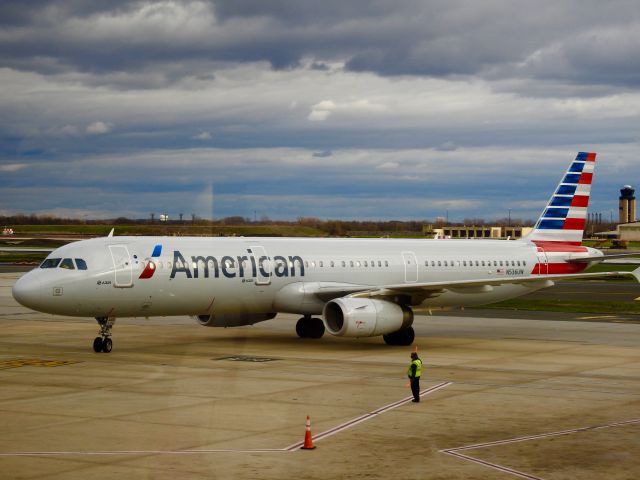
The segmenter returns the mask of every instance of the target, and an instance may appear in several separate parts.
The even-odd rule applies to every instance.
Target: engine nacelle
[[[410,327],[413,322],[413,313],[410,308],[387,301],[362,298],[339,298],[328,302],[324,307],[323,314],[326,328],[332,335],[351,337],[366,337],[384,335]]]
[[[199,315],[195,317],[200,325],[210,327],[232,327],[250,325],[275,318],[276,313],[240,313],[236,314],[204,315]]]

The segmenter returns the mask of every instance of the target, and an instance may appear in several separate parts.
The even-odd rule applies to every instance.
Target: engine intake
[[[340,298],[329,301],[325,306],[323,312],[326,328],[332,335],[351,337],[366,337],[384,335],[407,328],[413,324],[413,311],[408,307],[387,301],[362,298]]]

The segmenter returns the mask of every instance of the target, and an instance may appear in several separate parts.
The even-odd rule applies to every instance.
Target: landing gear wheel
[[[296,324],[296,331],[297,335],[301,338],[307,338],[318,339],[322,337],[325,333],[325,329],[324,324],[320,318],[313,318],[307,316],[300,318]]]
[[[96,337],[93,342],[93,348],[94,352],[99,353],[102,351],[103,345],[103,341],[102,337]]]
[[[412,344],[415,338],[415,333],[413,327],[408,327],[408,328],[391,333],[383,336],[384,341],[389,345],[400,346],[407,346]]]
[[[306,338],[307,336],[307,324],[306,319],[307,318],[303,317],[297,321],[296,326],[296,331],[297,335],[301,338]]]
[[[114,323],[116,319],[113,317],[97,317],[95,318],[98,323],[100,327],[99,336],[94,339],[93,344],[93,350],[98,353],[101,352],[107,353],[111,352],[112,348],[111,331]]]
[[[325,329],[324,324],[321,319],[317,318],[312,318],[309,323],[310,328],[309,329],[309,337],[314,339],[318,339],[322,337],[325,333]]]
[[[106,353],[110,353],[112,350],[112,342],[111,338],[105,338],[102,343],[102,352]]]

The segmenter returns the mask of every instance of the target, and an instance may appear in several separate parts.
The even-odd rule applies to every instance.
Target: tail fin
[[[596,157],[596,153],[580,152],[570,166],[548,203],[533,229],[526,239],[535,242],[550,242],[577,245],[581,244],[587,216],[587,211]]]

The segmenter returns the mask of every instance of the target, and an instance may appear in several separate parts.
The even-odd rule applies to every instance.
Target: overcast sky
[[[599,152],[591,210],[616,218],[619,188],[628,183],[640,187],[640,4],[636,1],[464,1],[332,0],[316,1],[266,0],[168,1],[164,2],[4,0],[0,3],[0,214],[33,213],[92,218],[147,217],[152,212],[219,218],[234,215],[292,219],[303,216],[339,219],[430,219],[448,214],[450,220],[507,217],[536,218],[577,150]]]

